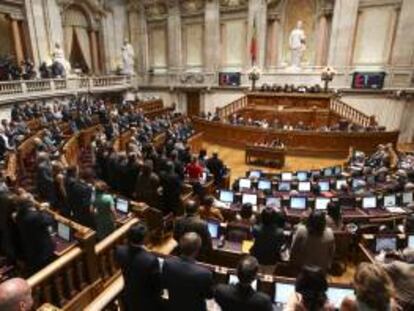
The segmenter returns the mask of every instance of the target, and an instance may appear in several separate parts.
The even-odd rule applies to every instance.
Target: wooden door
[[[187,100],[187,114],[188,116],[192,116],[199,115],[200,113],[200,93],[198,92],[188,92],[187,94],[186,92]]]

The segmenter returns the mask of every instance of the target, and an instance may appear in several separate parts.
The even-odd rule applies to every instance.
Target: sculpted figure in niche
[[[121,49],[122,58],[123,66],[123,74],[128,75],[134,75],[134,60],[135,54],[132,45],[127,41],[129,40],[125,40],[124,43],[123,47]]]
[[[55,43],[55,47],[53,53],[53,59],[52,70],[55,77],[63,77],[67,74],[66,73],[70,71],[70,66],[69,62],[66,61],[64,54],[64,52],[59,43]]]
[[[296,28],[292,30],[292,31],[289,38],[289,45],[291,52],[291,67],[294,68],[300,68],[304,52],[305,52],[306,48],[306,37],[303,29],[303,25],[302,21],[298,21],[297,24]]]

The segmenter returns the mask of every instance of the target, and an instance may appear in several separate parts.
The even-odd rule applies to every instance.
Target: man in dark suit
[[[214,176],[215,184],[218,185],[220,184],[222,180],[225,173],[225,167],[221,159],[219,159],[218,154],[217,152],[214,152],[211,158],[207,160],[206,165],[208,169]]]
[[[52,206],[56,206],[55,205],[57,198],[53,177],[52,166],[48,154],[45,152],[40,152],[38,156],[38,162],[37,166],[36,175],[37,190],[41,198],[48,201]]]
[[[174,231],[174,238],[176,241],[180,241],[181,237],[188,232],[195,232],[201,237],[202,243],[200,255],[207,256],[210,252],[212,248],[212,242],[210,232],[209,233],[207,222],[202,219],[199,215],[199,207],[196,202],[191,200],[186,203],[185,211],[186,215],[177,219],[175,224]]]
[[[29,273],[32,274],[41,269],[53,260],[54,256],[54,245],[49,232],[48,227],[54,224],[52,217],[36,209],[33,202],[27,199],[18,203],[18,210],[16,220],[20,238],[20,242],[22,247],[24,260],[29,269]]]
[[[229,285],[221,284],[217,286],[215,293],[215,299],[221,308],[222,311],[272,311],[272,303],[270,297],[263,293],[255,291],[251,286],[251,284],[256,278],[258,270],[258,262],[254,257],[248,256],[240,260],[237,270],[237,275],[240,283]]]
[[[144,223],[140,223],[131,227],[128,234],[128,245],[120,246],[116,249],[115,258],[121,268],[125,283],[124,290],[124,303],[127,311],[143,310],[150,311],[157,311],[161,309],[160,266],[157,257],[150,253],[144,248],[143,243],[148,230]]]
[[[174,169],[174,165],[170,160],[166,164],[166,171],[160,174],[161,179],[162,193],[163,209],[165,214],[167,214],[172,211],[175,215],[180,214],[181,200],[182,185],[182,181]]]
[[[174,311],[178,310],[183,311],[206,311],[206,300],[212,297],[213,276],[212,272],[196,264],[195,259],[199,252],[201,245],[201,239],[195,232],[189,232],[181,237],[180,241],[181,257],[172,257],[166,260],[163,266],[162,277],[162,287],[168,290],[169,297],[168,310]]]

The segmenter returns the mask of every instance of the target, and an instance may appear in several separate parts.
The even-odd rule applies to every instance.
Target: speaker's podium
[[[245,164],[264,164],[268,163],[272,166],[277,166],[275,167],[282,168],[285,164],[286,150],[285,146],[269,146],[257,144],[247,144],[245,148]]]

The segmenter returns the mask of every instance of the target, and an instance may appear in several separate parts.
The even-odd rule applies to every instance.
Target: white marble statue
[[[126,39],[122,48],[122,58],[123,66],[122,70],[123,74],[130,75],[134,75],[134,60],[135,54],[132,46]]]
[[[291,67],[294,68],[300,68],[303,56],[304,53],[306,49],[306,45],[305,42],[306,38],[303,28],[302,30],[303,25],[302,21],[298,21],[297,24],[296,28],[292,30],[292,31],[289,38],[289,45],[291,52]]]
[[[61,76],[63,76],[70,72],[71,68],[70,63],[65,59],[64,52],[63,48],[61,47],[59,43],[55,43],[55,48],[54,48],[52,60],[55,65],[57,63],[63,66],[64,70],[65,71],[61,73]]]

